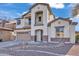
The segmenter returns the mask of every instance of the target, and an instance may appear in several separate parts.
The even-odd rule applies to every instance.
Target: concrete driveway
[[[7,54],[15,56],[61,56],[62,54],[62,56],[67,54],[67,53],[72,46],[72,44],[66,44],[66,45],[54,48],[52,48],[53,45],[50,46],[52,47],[40,46],[35,46],[31,45],[33,46],[27,45],[20,45],[22,44],[8,47],[1,49],[0,48],[0,53]]]
[[[9,42],[5,42],[1,44],[0,42],[1,47],[0,50],[0,54],[6,56],[4,55],[18,56],[57,56],[66,55],[70,49],[73,45],[71,44],[53,44],[55,43],[50,44],[46,43],[48,44],[34,45],[36,44],[32,45],[22,44],[22,42],[16,41],[13,41]],[[4,44],[4,45],[3,46],[3,44]],[[54,46],[55,46],[55,47],[54,48]]]

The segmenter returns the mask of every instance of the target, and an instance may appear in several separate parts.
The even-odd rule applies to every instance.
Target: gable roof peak
[[[31,8],[30,9],[30,10],[34,7],[39,4],[44,5],[50,6],[49,5],[48,3],[36,3],[34,4],[33,4]]]

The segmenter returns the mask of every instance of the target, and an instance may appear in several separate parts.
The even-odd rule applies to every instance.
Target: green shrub
[[[79,41],[79,35],[77,35],[76,38],[76,43],[78,43]]]

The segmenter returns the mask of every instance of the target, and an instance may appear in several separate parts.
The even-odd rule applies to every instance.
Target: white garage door
[[[27,40],[27,41],[31,40],[31,32],[17,32],[17,38],[16,36],[17,40]]]

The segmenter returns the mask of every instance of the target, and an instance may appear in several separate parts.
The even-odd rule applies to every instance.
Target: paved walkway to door
[[[73,46],[69,51],[67,54],[68,55],[75,56],[79,56],[79,44],[75,44],[77,45],[73,45]]]

